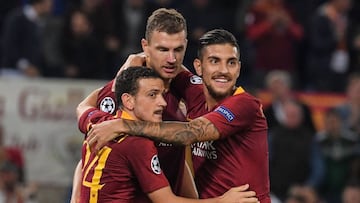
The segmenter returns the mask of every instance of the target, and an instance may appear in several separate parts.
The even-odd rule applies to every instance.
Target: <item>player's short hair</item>
[[[239,56],[240,58],[240,49],[236,39],[234,35],[228,31],[223,29],[213,29],[213,30],[206,32],[201,38],[200,36],[199,42],[197,56],[201,60],[203,56],[203,52],[204,48],[210,45],[225,44],[229,44],[237,48]]]
[[[117,102],[119,107],[122,107],[123,105],[121,98],[122,94],[127,93],[131,95],[135,95],[138,92],[139,88],[139,80],[142,79],[147,79],[152,78],[157,79],[161,79],[160,75],[152,69],[142,66],[132,66],[123,71],[116,77],[115,94]]]
[[[185,30],[185,34],[187,34],[187,26],[186,21],[182,14],[177,11],[174,9],[158,8],[160,9],[155,10],[152,14],[147,20],[145,35],[146,40],[150,40],[151,36],[154,31],[165,32],[169,34],[175,34]]]

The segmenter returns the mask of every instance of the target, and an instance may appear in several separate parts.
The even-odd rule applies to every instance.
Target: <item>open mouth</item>
[[[176,71],[176,67],[174,66],[167,66],[163,67],[164,72],[169,73],[174,73]]]
[[[154,111],[155,116],[156,115],[158,115],[162,116],[163,112],[163,110],[158,110]]]

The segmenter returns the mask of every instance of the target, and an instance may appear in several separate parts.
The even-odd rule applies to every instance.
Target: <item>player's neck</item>
[[[206,87],[204,87],[204,92],[206,103],[206,109],[209,111],[213,110],[214,106],[215,107],[221,102],[225,99],[234,94],[236,88],[234,88],[233,92],[229,93],[228,95],[224,95],[220,96],[221,95],[215,96],[211,95]]]
[[[208,92],[204,92],[206,101],[206,106],[205,108],[209,111],[210,111],[223,99],[217,99],[211,96]]]
[[[165,92],[168,92],[169,90],[172,79],[163,79],[164,81]]]

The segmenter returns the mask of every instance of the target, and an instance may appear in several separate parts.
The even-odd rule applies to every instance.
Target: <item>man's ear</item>
[[[127,93],[125,93],[121,95],[121,98],[123,105],[124,108],[132,111],[134,108],[134,97],[131,95]]]
[[[143,52],[145,55],[145,64],[143,65],[148,66],[149,66],[150,62],[148,61],[150,60],[149,53],[149,44],[147,40],[143,38],[141,41],[141,45],[142,45]]]
[[[196,58],[195,60],[194,58],[193,65],[197,75],[200,76],[202,76],[202,72],[201,63],[200,59]]]
[[[146,39],[142,38],[141,43],[142,48],[146,56],[147,56],[148,52],[148,41]]]

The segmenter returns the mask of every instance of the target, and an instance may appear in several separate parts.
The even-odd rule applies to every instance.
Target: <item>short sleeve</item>
[[[80,118],[79,117],[78,126],[80,131],[85,134],[90,130],[91,125],[102,121],[112,119],[113,117],[113,115],[107,113],[99,110],[96,108],[90,108],[82,114]]]
[[[260,110],[261,106],[254,100],[250,98],[237,95],[238,96],[233,96],[227,99],[222,103],[213,111],[203,116],[205,118],[212,122],[215,126],[219,132],[222,138],[232,135],[237,132],[242,131],[249,130],[255,122]]]

